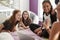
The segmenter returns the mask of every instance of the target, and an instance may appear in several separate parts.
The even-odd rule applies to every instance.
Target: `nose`
[[[47,10],[47,7],[42,8],[45,10],[43,11]]]

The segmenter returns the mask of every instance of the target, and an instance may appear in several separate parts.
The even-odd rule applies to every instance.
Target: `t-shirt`
[[[49,27],[50,25],[51,27],[51,21],[50,14],[48,15],[44,14],[44,20],[45,18],[44,22],[48,20],[50,21]]]
[[[4,27],[2,30],[10,30],[11,31],[13,27],[12,28],[13,25],[7,20],[3,23]]]

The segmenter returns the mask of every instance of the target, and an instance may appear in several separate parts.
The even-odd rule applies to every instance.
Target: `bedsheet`
[[[24,30],[17,31],[22,34],[27,35],[35,39],[36,40],[44,40],[44,39],[38,36],[29,29],[26,29]]]

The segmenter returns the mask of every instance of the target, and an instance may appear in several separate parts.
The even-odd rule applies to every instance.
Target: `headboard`
[[[8,18],[12,15],[12,12],[14,9],[9,8],[2,5],[0,5],[0,25],[2,23]]]

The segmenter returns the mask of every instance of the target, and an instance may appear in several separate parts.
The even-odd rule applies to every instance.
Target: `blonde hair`
[[[57,5],[58,6],[54,9],[56,9],[60,7],[60,1]]]

